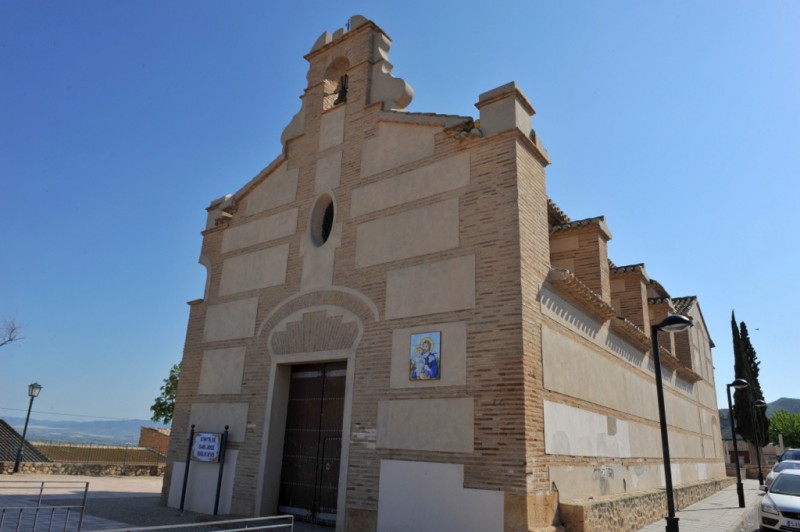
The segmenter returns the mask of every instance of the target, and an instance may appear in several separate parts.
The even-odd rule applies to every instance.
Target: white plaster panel
[[[658,418],[654,385],[630,370],[613,363],[592,349],[549,328],[542,326],[542,339],[544,384],[547,389],[582,399],[617,410],[653,420]]]
[[[410,328],[397,329],[393,330],[392,339],[392,352],[390,388],[420,388],[445,386],[466,385],[466,322],[452,322],[422,325]],[[441,378],[437,380],[412,381],[409,377],[410,345],[410,336],[414,333],[437,331],[441,332],[441,359],[440,370]]]
[[[539,297],[543,314],[546,315],[559,322],[581,335],[593,341],[597,341],[601,332],[601,328],[597,321],[547,288],[542,286]]]
[[[289,243],[226,259],[223,264],[220,286],[220,295],[227,295],[239,292],[284,284],[286,280],[286,276],[288,261]]]
[[[425,126],[384,122],[379,124],[377,136],[367,140],[362,144],[361,167],[361,176],[368,176],[432,155],[434,151],[434,135],[441,130],[440,126]]]
[[[628,468],[610,462],[593,466],[550,466],[549,471],[549,480],[555,484],[561,501],[566,501],[573,499],[624,493],[627,480]]]
[[[193,403],[191,408],[189,425],[195,425],[195,432],[224,432],[225,425],[229,426],[229,441],[244,442],[248,408],[248,403]]]
[[[674,425],[693,432],[700,432],[698,413],[698,407],[693,403],[678,395],[669,393],[665,390],[665,407],[669,424]],[[653,384],[653,393],[655,393],[655,387]]]
[[[470,178],[470,157],[469,152],[463,152],[453,156],[407,172],[354,189],[351,198],[351,216],[354,217],[427,197],[468,185]]]
[[[357,268],[428,254],[458,247],[459,241],[459,198],[452,198],[445,201],[396,214],[360,224],[357,229],[355,262]]]
[[[212,514],[214,510],[215,497],[220,465],[216,463],[206,463],[192,460],[189,467],[189,471],[184,508],[186,510],[206,514]],[[221,486],[218,513],[228,515],[231,511],[231,503],[235,478],[235,474],[239,450],[228,450],[225,454],[225,460]],[[180,508],[181,498],[185,468],[185,461],[173,463],[173,469],[168,497],[168,507]]]
[[[660,458],[662,455],[662,451],[660,434],[660,430],[658,426],[650,426],[637,423],[631,423],[629,428],[631,452],[631,457],[644,458]],[[671,448],[671,455],[676,458],[680,456]]]
[[[382,532],[437,532],[446,531],[473,532],[500,531],[504,526],[504,492],[463,488],[464,468],[462,464],[402,461],[383,459],[380,466],[378,513],[378,529]]]
[[[204,342],[217,341],[251,337],[254,335],[258,298],[249,298],[247,299],[211,305],[207,309],[203,338]]]
[[[235,347],[235,348],[208,350],[203,353],[200,379],[198,389],[198,394],[240,394],[245,355],[245,347]]]
[[[344,138],[345,112],[347,106],[343,105],[324,113],[321,118],[320,129],[319,150],[321,151],[331,147],[342,143]]]
[[[377,448],[449,452],[472,452],[474,435],[474,402],[471,397],[448,399],[392,400],[378,401],[378,425]]]
[[[550,252],[555,253],[569,251],[574,251],[579,249],[579,238],[576,234],[572,236],[559,238],[551,238],[550,243]]]
[[[550,481],[555,483],[559,493],[560,500],[564,501],[663,488],[665,486],[664,469],[662,463],[640,464],[624,466],[610,462],[594,466],[550,466],[549,471]],[[722,478],[726,477],[723,463],[689,463],[673,464],[671,468],[674,485]]]
[[[299,169],[295,168],[290,170],[287,169],[287,164],[283,163],[277,168],[263,181],[250,192],[247,199],[245,213],[247,216],[290,203],[295,200],[299,173]]]
[[[553,454],[579,456],[614,457],[626,458],[631,456],[629,426],[628,422],[617,419],[609,419],[608,416],[545,400],[544,405],[545,437],[546,454]]]
[[[475,259],[474,254],[390,271],[387,275],[386,302],[385,318],[390,319],[426,315],[435,313],[475,308]]]
[[[717,411],[716,393],[714,387],[709,383],[705,381],[699,381],[695,384],[695,388],[698,392],[698,399],[701,404],[714,410]]]
[[[341,174],[342,151],[337,151],[322,158],[317,161],[314,185],[314,194],[318,195],[324,192],[332,190],[339,186]]]
[[[227,229],[223,235],[221,250],[223,254],[234,250],[292,235],[297,231],[297,225],[298,209],[291,209],[244,224]]]

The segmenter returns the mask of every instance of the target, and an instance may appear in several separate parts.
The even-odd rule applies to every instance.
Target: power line
[[[46,411],[31,411],[32,414],[54,415],[61,416],[78,417],[94,419],[116,420],[125,421],[130,420],[130,418],[109,417],[105,416],[97,416],[63,413]],[[21,412],[26,412],[27,409],[0,407],[0,410],[16,411]]]

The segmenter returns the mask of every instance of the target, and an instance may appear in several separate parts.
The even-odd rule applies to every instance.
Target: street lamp
[[[733,439],[736,471],[737,475],[737,492],[739,505],[740,509],[745,507],[745,503],[743,487],[739,462],[738,449],[735,426],[735,418],[731,398],[730,388],[732,387],[738,390],[746,388],[750,385],[745,379],[736,379],[731,383],[726,385],[727,396],[729,409],[729,414],[731,422],[731,431]]]
[[[662,445],[662,450],[664,465],[668,514],[666,518],[666,532],[679,532],[679,518],[675,517],[675,512],[670,459],[662,377],[659,348],[658,331],[673,332],[683,331],[693,326],[692,319],[679,314],[668,315],[661,323],[651,326],[651,334],[655,371]]]
[[[759,485],[763,487],[764,483],[761,461],[762,461],[760,436],[761,430],[761,411],[767,408],[767,403],[763,400],[758,400],[753,403],[754,412],[756,421],[756,445],[758,464],[758,473]]]
[[[42,388],[41,384],[33,383],[28,386],[28,393],[30,400],[23,432],[14,467],[13,473],[18,473],[20,468],[20,464],[23,458],[23,449],[32,407],[33,401],[39,394]]]

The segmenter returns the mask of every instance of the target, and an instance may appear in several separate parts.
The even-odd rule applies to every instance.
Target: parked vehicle
[[[759,507],[759,519],[761,531],[780,530],[800,530],[800,469],[786,469],[777,475],[762,500]]]
[[[785,470],[792,469],[800,469],[800,460],[784,460],[783,462],[777,463],[769,473],[765,479],[765,484],[761,488],[762,490],[767,491],[776,477],[781,472]]]
[[[778,462],[789,460],[800,460],[800,449],[786,449],[783,454],[778,457]]]

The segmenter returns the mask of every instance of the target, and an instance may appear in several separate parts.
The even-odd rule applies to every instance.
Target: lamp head
[[[746,380],[739,378],[737,379],[736,379],[731,383],[727,385],[728,388],[732,387],[737,390],[742,389],[749,387],[749,383]]]
[[[31,397],[37,397],[41,391],[42,387],[39,383],[33,383],[29,385],[28,390],[28,395]]]
[[[753,402],[753,407],[761,409],[765,409],[768,406],[766,402],[762,400],[758,400]]]
[[[655,329],[667,332],[679,332],[684,331],[693,326],[693,319],[689,317],[679,314],[673,314],[666,317],[663,321],[658,324],[653,326]]]

